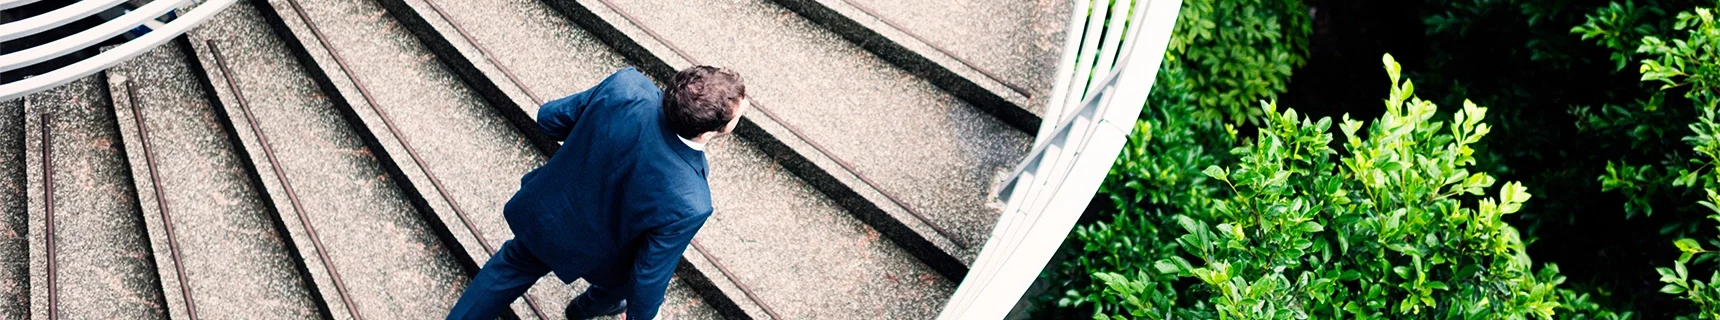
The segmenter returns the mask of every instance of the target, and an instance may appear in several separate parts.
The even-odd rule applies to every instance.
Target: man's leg
[[[586,319],[594,317],[611,315],[624,312],[626,308],[625,297],[626,293],[616,289],[622,287],[623,282],[614,282],[612,277],[588,277],[584,279],[590,284],[587,290],[570,302],[565,312],[565,316],[570,319]]]
[[[551,270],[523,245],[510,240],[503,244],[496,254],[492,256],[465,290],[456,304],[450,312],[448,319],[496,319],[509,304],[524,293],[533,284]]]

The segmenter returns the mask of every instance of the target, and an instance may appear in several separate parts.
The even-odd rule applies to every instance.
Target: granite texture
[[[843,0],[772,0],[776,3],[818,24],[907,72],[914,74],[967,102],[972,106],[990,114],[1007,124],[1025,132],[1037,132],[1040,126],[1040,117],[1026,107],[1039,103],[1032,101],[1030,89],[1005,82],[987,69],[982,69],[902,28],[891,20],[885,20],[868,9]]]
[[[163,319],[167,316],[152,251],[138,207],[125,159],[124,150],[101,73],[56,88],[26,96],[29,106],[27,124],[26,144],[29,181],[31,223],[31,273],[32,317],[45,319],[52,308],[61,317],[71,319]],[[41,122],[43,113],[52,113],[48,124],[51,129],[54,221],[52,231],[46,225],[44,176],[42,171]],[[48,305],[47,260],[56,258],[56,303]],[[55,251],[48,252],[44,237],[49,231],[54,233]]]
[[[968,0],[923,1],[875,0],[830,0],[846,2],[865,8],[929,43],[947,50],[948,54],[965,60],[999,77],[1001,81],[1026,89],[1035,103],[1024,107],[1041,115],[1045,102],[1038,98],[1049,95],[1062,48],[1063,38],[1072,6],[1070,1],[1048,0],[1019,0],[997,1]]]
[[[295,268],[297,258],[291,253],[266,204],[244,170],[243,165],[204,92],[189,68],[178,42],[172,42],[110,69],[110,88],[128,153],[142,208],[150,227],[166,298],[176,319],[189,319],[180,282],[187,282],[198,318],[235,319],[306,319],[323,317],[309,288],[312,284]],[[185,279],[179,279],[169,252],[168,236],[177,241]],[[159,182],[150,177],[146,147],[153,154]],[[163,214],[157,200],[157,187],[168,209]],[[138,126],[139,120],[148,128],[147,142]],[[127,86],[135,90],[135,95],[127,94]],[[166,233],[170,219],[172,234]]]
[[[730,265],[740,280],[760,291],[765,302],[791,318],[849,317],[883,310],[897,317],[930,317],[952,289],[947,282],[865,226],[806,184],[787,173],[750,145],[727,141],[712,147],[713,171],[736,168],[736,175],[729,179],[712,181],[719,212],[701,233],[706,248]],[[495,1],[461,1],[427,0],[435,2],[493,55],[489,57],[525,80],[521,85],[531,92],[552,92],[550,99],[582,90],[612,70],[607,68],[545,68],[538,65],[560,66],[590,64],[589,40],[580,32],[580,38],[562,39],[551,37],[518,39],[532,34],[557,35],[571,27],[568,22],[545,21],[538,17],[546,11],[527,0]],[[768,225],[779,216],[805,210],[817,214],[805,219],[830,222],[824,225],[813,223]],[[823,248],[812,244],[831,239],[847,239],[864,244],[858,250]],[[793,270],[768,267],[783,257],[793,257]],[[424,13],[434,14],[423,1],[409,0]],[[457,32],[445,31],[441,34],[467,46]],[[713,269],[708,269],[706,277],[726,277]],[[490,76],[490,80],[512,84],[509,79]],[[905,285],[890,279],[914,278]],[[726,241],[744,238],[747,244]],[[479,8],[500,8],[504,10],[468,10]],[[821,279],[835,273],[840,277]],[[833,299],[848,296],[861,299]],[[569,47],[585,50],[569,52]],[[737,295],[731,299],[748,299]]]
[[[954,282],[942,277],[887,240],[871,227],[858,221],[827,198],[773,162],[750,143],[732,138],[718,138],[706,152],[712,166],[710,179],[716,211],[696,239],[737,278],[779,314],[788,319],[854,319],[865,318],[926,319],[937,316],[938,309],[954,290]]]
[[[793,13],[764,1],[697,0],[688,2],[663,0],[616,0],[616,4],[702,63],[733,68],[742,74],[756,103],[775,112],[785,123],[799,128],[812,141],[817,142],[879,184],[880,188],[898,195],[907,205],[930,217],[932,223],[950,230],[967,243],[980,245],[991,230],[999,210],[986,204],[990,187],[1018,161],[1028,148],[1031,137],[970,106],[913,75],[900,70]]]
[[[522,0],[401,0],[428,14],[435,14],[430,5],[438,6],[447,16],[434,15],[426,18],[445,30],[451,30],[456,23],[473,39],[469,43],[455,31],[441,33],[453,42],[470,46],[474,50],[479,46],[491,53],[495,64],[507,69],[517,77],[521,83],[514,83],[505,76],[494,80],[505,85],[517,85],[532,96],[533,104],[521,105],[528,114],[535,115],[538,104],[582,91],[596,84],[615,71],[627,66],[620,55],[596,39],[593,35],[562,19],[559,15],[540,1]]]
[[[26,170],[24,144],[24,111],[22,98],[0,102],[0,319],[23,319],[29,317],[29,241],[27,235],[28,222],[27,201],[25,193]]]
[[[658,319],[683,319],[710,320],[725,319],[715,310],[709,306],[699,294],[687,286],[680,276],[676,276],[671,279],[671,283],[665,294],[665,301],[661,306],[657,315]],[[564,319],[562,311],[567,301],[556,302],[555,309],[546,309],[545,313],[555,313],[548,316],[552,319]],[[589,285],[585,280],[581,279],[571,283],[568,287],[572,292],[583,292]],[[621,315],[595,318],[607,320],[622,319]],[[544,282],[540,281],[535,290],[544,286]]]
[[[295,33],[330,79],[360,123],[352,123],[372,133],[390,156],[385,166],[395,166],[409,181],[451,234],[478,265],[489,258],[489,251],[512,237],[500,210],[518,187],[518,178],[544,162],[544,156],[498,113],[434,56],[377,3],[365,2],[308,0],[300,2],[306,13],[325,32],[327,46],[311,37],[308,28],[295,29]],[[529,293],[545,318],[561,319],[560,311],[578,291],[553,276],[545,277]],[[618,59],[610,54],[610,64],[564,69],[580,72],[575,77],[594,84],[618,67]],[[690,315],[710,313],[697,299],[672,296],[666,308]],[[583,58],[605,57],[605,49],[585,41]],[[518,301],[512,308],[523,318],[532,319],[541,316]],[[334,62],[333,55],[338,54],[346,63],[345,69]],[[291,21],[298,14],[283,12]],[[677,282],[675,292],[685,292]],[[478,230],[466,229],[467,222]]]
[[[192,33],[203,65],[215,83],[230,118],[285,224],[335,319],[347,319],[353,311],[368,319],[421,319],[442,317],[453,304],[468,278],[446,245],[430,229],[422,214],[409,203],[408,196],[389,178],[376,155],[364,143],[329,98],[298,63],[253,5],[270,4],[245,2],[231,8]],[[228,76],[237,84],[267,137],[305,211],[294,210],[283,188],[239,104],[224,82]],[[306,217],[327,249],[328,261],[319,259],[299,215]],[[325,265],[331,265],[338,271],[355,306],[344,305]],[[204,39],[215,40],[233,74],[219,72]]]

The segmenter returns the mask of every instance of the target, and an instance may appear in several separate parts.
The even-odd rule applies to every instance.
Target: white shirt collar
[[[679,140],[684,143],[689,147],[695,150],[703,152],[705,147],[706,143],[702,142],[699,142],[687,139],[676,134],[676,136]]]

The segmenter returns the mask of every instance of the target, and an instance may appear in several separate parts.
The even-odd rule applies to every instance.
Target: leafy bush
[[[1142,215],[1142,220],[1173,220],[1176,228],[1158,228],[1154,232],[1175,234],[1175,245],[1160,246],[1150,270],[1096,275],[1107,285],[1106,293],[1121,296],[1114,310],[1120,318],[1160,318],[1171,317],[1259,319],[1361,317],[1549,318],[1557,312],[1595,307],[1583,297],[1556,288],[1564,279],[1552,265],[1535,272],[1515,229],[1499,220],[1501,216],[1517,212],[1530,196],[1518,183],[1508,183],[1493,197],[1465,204],[1464,195],[1483,195],[1495,182],[1486,172],[1471,172],[1473,145],[1491,130],[1481,120],[1487,109],[1467,103],[1449,124],[1435,120],[1437,106],[1414,97],[1410,81],[1400,81],[1399,65],[1388,56],[1384,60],[1394,85],[1385,115],[1358,135],[1364,124],[1346,117],[1339,126],[1347,139],[1343,155],[1331,148],[1330,118],[1315,120],[1297,115],[1293,109],[1277,114],[1271,104],[1257,139],[1231,151],[1239,160],[1234,167],[1211,166],[1202,171],[1219,190],[1167,204],[1177,210],[1173,215]],[[1199,283],[1178,282],[1181,277],[1194,277]]]
[[[1184,0],[1161,70],[1161,79],[1175,79],[1155,88],[1154,96],[1175,95],[1169,99],[1199,106],[1191,110],[1201,120],[1225,119],[1238,124],[1258,120],[1262,113],[1256,107],[1258,101],[1275,99],[1277,94],[1286,90],[1294,68],[1305,65],[1311,28],[1305,4],[1299,0],[1237,1],[1231,0]]]
[[[1174,239],[1162,236],[1159,219],[1143,219],[1163,205],[1204,199],[1212,187],[1199,169],[1225,161],[1235,132],[1227,132],[1226,122],[1243,123],[1261,116],[1256,101],[1273,98],[1287,86],[1293,67],[1304,64],[1310,27],[1301,0],[1236,1],[1232,0],[1185,0],[1151,94],[1131,141],[1112,169],[1101,192],[1114,201],[1116,210],[1105,214],[1111,220],[1078,227],[1071,237],[1083,239],[1087,251],[1049,269],[1046,276],[1058,291],[1039,299],[1056,301],[1059,306],[1109,310],[1121,302],[1120,296],[1104,293],[1105,286],[1092,276],[1101,271],[1131,273],[1173,251],[1147,248],[1174,244]]]
[[[1709,280],[1691,279],[1688,265],[1694,257],[1697,263],[1713,262],[1716,255],[1691,238],[1713,237],[1711,233],[1702,234],[1697,226],[1704,222],[1699,216],[1704,215],[1711,220],[1720,220],[1720,197],[1715,196],[1720,180],[1715,165],[1720,163],[1720,126],[1715,118],[1720,107],[1720,51],[1720,26],[1716,25],[1711,9],[1701,8],[1680,12],[1674,19],[1651,19],[1642,17],[1642,11],[1629,2],[1622,5],[1616,2],[1589,15],[1586,23],[1571,31],[1614,51],[1611,57],[1621,69],[1635,59],[1639,62],[1640,80],[1655,88],[1641,90],[1647,98],[1604,116],[1590,116],[1586,121],[1601,126],[1632,128],[1632,137],[1660,156],[1659,161],[1633,164],[1627,159],[1607,163],[1608,174],[1599,178],[1606,190],[1624,194],[1627,198],[1626,215],[1652,215],[1656,210],[1673,212],[1674,216],[1660,228],[1662,234],[1680,237],[1673,245],[1681,254],[1671,266],[1655,268],[1664,286],[1659,291],[1676,295],[1692,303],[1697,312],[1679,318],[1720,319],[1720,289],[1714,286],[1720,279],[1720,266],[1704,263],[1699,270],[1711,271]],[[1656,18],[1665,14],[1662,10],[1648,10]],[[1650,117],[1617,117],[1621,115],[1646,114]],[[1711,245],[1720,246],[1718,239],[1708,241]]]
[[[1668,212],[1684,217],[1699,217],[1703,209],[1695,205],[1695,200],[1702,198],[1699,190],[1677,187],[1688,184],[1694,176],[1690,166],[1698,156],[1689,149],[1684,142],[1689,119],[1701,116],[1702,110],[1688,106],[1689,101],[1669,100],[1665,91],[1622,84],[1617,91],[1635,94],[1634,101],[1607,104],[1592,112],[1587,108],[1576,109],[1573,113],[1580,116],[1578,127],[1586,131],[1623,138],[1626,145],[1640,151],[1606,159],[1606,174],[1599,176],[1603,191],[1622,193],[1627,200],[1623,208],[1626,217],[1651,216],[1657,211]],[[1695,17],[1689,12],[1681,13],[1680,22],[1659,18],[1666,13],[1659,7],[1614,2],[1588,15],[1586,23],[1572,28],[1571,32],[1612,51],[1609,58],[1620,72],[1643,54],[1666,45],[1659,42],[1658,35],[1668,35],[1673,31],[1684,28],[1686,16]],[[1687,236],[1694,232],[1700,219],[1676,218],[1662,228],[1661,233],[1677,236]],[[1663,81],[1669,74],[1649,74],[1666,68],[1651,60],[1640,60],[1644,81],[1649,81],[1652,75]]]
[[[1706,209],[1695,202],[1704,198],[1701,190],[1676,186],[1681,168],[1701,166],[1690,162],[1698,156],[1684,140],[1691,121],[1702,113],[1676,94],[1641,85],[1637,66],[1645,56],[1635,52],[1644,37],[1666,38],[1674,33],[1674,14],[1713,0],[1459,0],[1455,1],[1427,0],[1423,5],[1426,45],[1423,71],[1409,75],[1427,92],[1444,97],[1439,103],[1452,106],[1461,98],[1492,106],[1497,137],[1476,146],[1479,170],[1486,170],[1503,179],[1522,181],[1538,198],[1506,221],[1518,226],[1535,257],[1563,264],[1576,287],[1588,287],[1598,294],[1612,293],[1609,304],[1639,308],[1650,318],[1670,318],[1683,303],[1657,293],[1656,273],[1649,272],[1677,254],[1663,245],[1674,239],[1710,234],[1700,229]]]
[[[1702,192],[1704,199],[1689,203],[1705,208],[1709,219],[1720,221],[1720,192],[1720,171],[1720,121],[1715,118],[1720,111],[1720,48],[1720,24],[1716,24],[1713,12],[1707,8],[1697,8],[1691,11],[1680,12],[1670,28],[1687,33],[1685,38],[1666,41],[1654,35],[1642,36],[1633,53],[1646,55],[1638,69],[1644,82],[1660,84],[1655,97],[1659,99],[1668,93],[1681,93],[1691,107],[1683,112],[1698,114],[1695,122],[1688,125],[1689,132],[1682,138],[1691,148],[1687,161],[1663,163],[1662,169],[1673,181],[1660,187],[1687,193]],[[1680,318],[1720,319],[1720,270],[1712,264],[1720,254],[1704,248],[1698,240],[1684,238],[1673,242],[1681,254],[1671,268],[1656,268],[1661,282],[1666,283],[1661,292],[1678,295],[1694,304],[1698,312]],[[1623,10],[1617,4],[1591,17],[1590,23],[1574,29],[1586,38],[1599,38],[1610,47],[1624,51],[1628,48],[1612,37],[1605,25],[1614,24]],[[1688,264],[1694,258],[1697,263],[1709,262],[1710,275],[1709,280],[1691,279]],[[1620,61],[1629,60],[1629,54],[1622,52],[1614,57]],[[1710,245],[1720,246],[1720,239],[1710,239]],[[1631,181],[1613,183],[1630,185]],[[1644,107],[1659,106],[1651,103]]]
[[[1689,304],[1718,316],[1720,273],[1706,279],[1689,275],[1718,270],[1720,240],[1679,240],[1674,251],[1664,244],[1678,238],[1711,239],[1717,233],[1701,226],[1719,218],[1707,189],[1720,186],[1714,153],[1720,151],[1712,104],[1714,87],[1699,87],[1702,78],[1713,84],[1715,41],[1698,39],[1700,14],[1682,12],[1713,0],[1643,0],[1609,3],[1605,0],[1429,0],[1402,7],[1417,11],[1425,28],[1390,28],[1396,20],[1345,19],[1344,29],[1415,30],[1426,34],[1322,40],[1316,43],[1398,43],[1324,48],[1322,62],[1381,48],[1426,47],[1405,63],[1423,70],[1404,74],[1446,109],[1426,121],[1452,120],[1467,113],[1468,100],[1495,107],[1487,115],[1495,138],[1463,144],[1470,161],[1454,167],[1518,182],[1537,198],[1500,218],[1523,230],[1508,248],[1511,257],[1525,257],[1524,242],[1536,256],[1565,264],[1574,281],[1564,285],[1560,270],[1549,265],[1531,273],[1528,261],[1510,262],[1502,254],[1469,250],[1471,264],[1505,266],[1485,279],[1456,277],[1454,258],[1437,265],[1424,254],[1422,264],[1446,267],[1446,274],[1424,271],[1449,288],[1486,288],[1481,291],[1429,290],[1429,304],[1390,268],[1368,271],[1366,278],[1388,283],[1383,309],[1361,304],[1376,316],[1425,318],[1463,315],[1464,298],[1486,296],[1490,305],[1474,317],[1539,316],[1549,304],[1558,317],[1630,318],[1631,312],[1609,313],[1599,303],[1640,308],[1648,318],[1671,318]],[[1285,94],[1283,86],[1237,87],[1238,80],[1286,84],[1291,70],[1273,72],[1274,63],[1259,64],[1251,76],[1228,71],[1227,57],[1271,57],[1273,52],[1290,52],[1294,60],[1247,59],[1252,62],[1291,61],[1291,68],[1304,64],[1309,21],[1289,19],[1276,40],[1232,35],[1197,38],[1191,30],[1205,26],[1210,32],[1258,33],[1260,29],[1223,26],[1257,25],[1275,16],[1297,16],[1308,10],[1299,5],[1226,3],[1220,0],[1187,1],[1158,81],[1136,133],[1101,191],[1116,206],[1072,234],[1068,260],[1048,271],[1060,305],[1088,308],[1096,314],[1156,318],[1277,317],[1276,310],[1319,318],[1342,316],[1340,311],[1322,311],[1312,306],[1342,306],[1316,300],[1299,278],[1327,279],[1309,265],[1360,272],[1361,261],[1385,260],[1414,271],[1414,258],[1372,238],[1377,253],[1323,256],[1314,244],[1301,249],[1302,265],[1254,257],[1322,239],[1329,252],[1340,230],[1367,229],[1315,220],[1325,231],[1298,235],[1282,221],[1237,219],[1239,214],[1216,211],[1248,204],[1289,206],[1327,201],[1308,191],[1329,190],[1300,185],[1337,179],[1337,189],[1356,192],[1370,186],[1343,162],[1359,156],[1379,159],[1350,145],[1308,150],[1286,141],[1310,137],[1299,130],[1326,131],[1316,116],[1298,119],[1264,111],[1255,102]],[[1287,93],[1298,111],[1334,117],[1342,111],[1374,117],[1373,111],[1350,108],[1354,83],[1343,76],[1298,80],[1298,92],[1312,82],[1326,94]],[[1482,212],[1476,194],[1440,197],[1458,203],[1455,207],[1415,206],[1377,202],[1351,215],[1448,210]],[[1235,175],[1270,163],[1254,158],[1270,151],[1289,155],[1278,167],[1297,172],[1274,185],[1271,176],[1243,179]],[[1196,254],[1178,240],[1196,234],[1173,216],[1203,223],[1216,249]],[[1354,296],[1375,293],[1338,273],[1341,288],[1324,297],[1333,301],[1375,301]],[[1353,9],[1358,2],[1311,0],[1326,20],[1329,12],[1371,14]],[[1192,271],[1201,268],[1246,281],[1247,286],[1210,283]],[[1247,247],[1227,248],[1232,232],[1217,227],[1243,228]],[[1451,145],[1459,141],[1451,130],[1432,134],[1451,141],[1413,140],[1421,144]],[[1327,171],[1314,170],[1312,159],[1320,152],[1331,152]],[[1498,294],[1530,291],[1532,299],[1506,301]],[[1267,186],[1294,191],[1260,194],[1247,188]],[[1226,180],[1215,179],[1198,170],[1215,166]],[[1238,129],[1257,138],[1238,147]],[[1436,235],[1443,250],[1454,250],[1447,235]],[[1653,49],[1643,39],[1674,39]],[[1274,12],[1216,9],[1250,7],[1281,10]],[[1228,13],[1232,20],[1263,20],[1230,22],[1209,17]],[[1365,142],[1385,138],[1357,131]],[[1653,293],[1660,285],[1677,296]],[[1226,297],[1229,288],[1246,294]],[[1269,139],[1281,140],[1275,152]]]
[[[1175,255],[1174,224],[1163,218],[1175,213],[1173,204],[1208,202],[1218,189],[1199,169],[1227,161],[1223,151],[1229,149],[1234,133],[1226,133],[1217,119],[1198,119],[1190,115],[1199,108],[1191,104],[1149,105],[1144,112],[1117,163],[1112,169],[1100,193],[1111,199],[1113,211],[1106,214],[1112,220],[1077,226],[1071,235],[1074,244],[1069,260],[1050,268],[1049,277],[1055,288],[1066,289],[1049,297],[1063,307],[1092,307],[1096,312],[1114,313],[1132,302],[1126,300],[1143,298],[1164,301],[1153,305],[1162,305],[1175,300],[1178,292],[1169,286],[1153,287],[1150,294],[1121,294],[1110,292],[1102,281],[1094,276],[1116,273],[1153,277],[1146,269],[1154,261]]]

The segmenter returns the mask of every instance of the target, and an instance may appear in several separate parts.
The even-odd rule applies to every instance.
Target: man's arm
[[[584,91],[546,103],[539,109],[537,122],[545,134],[558,141],[564,141],[575,123],[586,113],[588,108],[593,105],[622,105],[639,99],[647,93],[655,93],[655,84],[634,68],[628,67],[615,72],[598,84]]]
[[[627,320],[642,320],[653,319],[664,300],[666,289],[680,258],[694,236],[710,215],[702,214],[683,219],[652,231],[647,236],[636,259],[633,274],[632,293],[628,300]]]
[[[593,91],[597,90],[601,85],[581,92],[545,103],[538,111],[538,123],[543,132],[548,136],[558,141],[564,141],[575,123],[584,111],[589,101]]]

